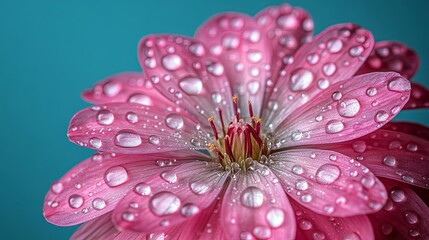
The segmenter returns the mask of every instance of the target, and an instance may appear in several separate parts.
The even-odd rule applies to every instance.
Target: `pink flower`
[[[429,187],[428,128],[410,123],[387,123],[403,108],[427,108],[429,95],[425,88],[408,82],[418,68],[418,58],[412,50],[400,43],[382,42],[375,44],[370,32],[355,24],[341,24],[330,27],[311,40],[313,21],[304,10],[283,5],[263,10],[255,17],[232,13],[222,14],[211,19],[197,31],[195,38],[169,35],[148,36],[141,40],[137,53],[145,73],[125,73],[110,77],[82,95],[88,101],[97,104],[76,114],[71,121],[68,133],[70,140],[80,145],[101,151],[78,165],[52,185],[45,199],[44,214],[48,221],[63,226],[84,223],[71,238],[77,239],[161,239],[165,237],[172,239],[353,239],[429,238],[429,209],[413,189],[423,193]]]

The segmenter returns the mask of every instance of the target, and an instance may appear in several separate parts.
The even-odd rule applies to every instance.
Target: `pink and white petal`
[[[147,36],[140,41],[138,52],[140,64],[144,71],[145,75],[152,83],[155,88],[168,99],[187,111],[200,122],[204,126],[211,128],[207,119],[212,116],[218,116],[218,108],[222,109],[224,116],[227,121],[233,116],[233,112],[232,97],[228,80],[226,79],[225,68],[217,59],[211,57],[208,52],[209,50],[201,43],[193,39],[185,37],[168,35]]]
[[[275,132],[275,136],[278,143],[275,147],[279,148],[312,144],[321,144],[341,142],[357,138],[370,133],[381,127],[392,119],[398,113],[408,100],[410,93],[410,82],[397,73],[390,72],[388,73],[372,73],[356,76],[334,85],[324,92],[300,108],[282,123]]]
[[[406,105],[405,104],[404,109],[414,109],[425,108],[429,108],[429,90],[424,86],[414,82],[412,83],[411,84],[411,93],[410,98]]]
[[[113,221],[120,229],[124,229],[141,232],[162,232],[187,221],[202,210],[208,208],[216,198],[224,186],[225,181],[228,176],[228,172],[225,172],[220,164],[211,162],[209,163],[202,161],[195,161],[180,165],[167,171],[154,175],[138,185],[134,188],[141,189],[127,194],[121,201],[115,209],[113,217]]]
[[[276,180],[276,176],[265,166],[255,162],[254,170],[240,171],[233,176],[227,190],[226,190],[222,206],[220,221],[225,234],[230,239],[294,239],[296,230],[294,212],[282,187]]]
[[[355,160],[342,154],[332,151],[312,149],[295,149],[272,154],[270,157],[272,164],[270,167],[281,183],[288,195],[305,207],[317,213],[329,216],[344,217],[360,215],[375,212],[381,209],[385,202],[387,197],[386,191],[382,183],[364,166]]]
[[[377,72],[392,71],[400,73],[403,76],[408,79],[410,79],[414,76],[418,69],[420,61],[418,57],[416,52],[412,49],[404,44],[399,42],[389,41],[381,41],[375,43],[374,48],[370,55],[366,61],[359,70],[356,74],[362,74],[372,72]]]
[[[96,154],[76,166],[68,172],[59,180],[53,183],[50,190],[46,195],[43,209],[45,218],[51,223],[62,226],[66,226],[78,224],[100,216],[114,209],[119,200],[138,183],[142,181],[148,176],[173,168],[177,164],[198,159],[203,160],[208,160],[206,155],[193,151],[177,151],[174,153],[164,153],[140,155],[132,155]]]
[[[316,146],[317,148],[326,149],[330,149],[341,153],[358,160],[367,167],[377,176],[387,178],[425,188],[429,188],[429,141],[403,132],[398,132],[381,129],[370,134],[360,138],[342,143],[323,145]]]
[[[290,116],[296,110],[303,105],[320,95],[326,95],[328,91],[332,89],[332,85],[342,82],[353,76],[363,63],[369,54],[373,46],[373,38],[370,32],[356,25],[350,24],[339,24],[331,27],[319,34],[313,41],[303,45],[289,61],[289,62],[281,72],[279,78],[274,86],[270,95],[266,95],[264,101],[265,111],[262,118],[267,122],[266,128],[274,129],[286,118]]]
[[[223,66],[225,75],[229,82],[231,87],[232,93],[238,96],[239,105],[242,116],[250,119],[248,112],[248,101],[252,102],[254,114],[260,117],[261,105],[263,98],[266,81],[270,76],[271,55],[272,51],[270,42],[265,36],[264,31],[261,30],[254,19],[246,15],[235,13],[224,13],[211,18],[198,29],[195,35],[197,39],[204,43],[209,49],[209,53],[214,59],[218,59]]]
[[[270,95],[274,84],[278,79],[278,75],[280,71],[291,59],[294,54],[302,45],[310,40],[312,35],[314,26],[313,21],[307,12],[299,8],[294,8],[286,3],[282,5],[269,7],[259,12],[255,17],[257,23],[262,31],[270,41],[272,49],[271,68],[271,77],[267,81],[265,94]]]
[[[366,215],[362,215],[350,217],[341,217],[337,218],[320,215],[304,207],[300,204],[294,201],[291,201],[291,205],[295,211],[297,226],[297,234],[296,239],[332,239],[357,240],[361,239],[370,240],[374,240],[374,232],[370,221]]]
[[[104,80],[99,82],[91,89],[85,91],[81,96],[88,102],[96,104],[104,104],[114,102],[132,102],[142,104],[148,106],[156,106],[161,108],[165,108],[169,107],[174,108],[174,104],[163,96],[153,87],[151,82],[147,80],[142,72],[124,72],[109,77]]]
[[[111,220],[111,213],[109,212],[92,220],[81,225],[73,234],[70,239],[73,240],[96,240],[100,239],[113,240],[120,233],[113,224]]]
[[[396,131],[404,133],[413,135],[424,139],[429,140],[429,128],[423,125],[417,123],[407,122],[390,122],[383,126],[383,129],[388,130]]]
[[[429,209],[416,193],[409,188],[404,184],[385,179],[381,179],[385,186],[389,194],[389,198],[382,210],[376,213],[369,215],[369,217],[373,225],[376,239],[386,240],[395,239],[429,239]]]
[[[110,103],[105,105],[93,106],[85,109],[76,114],[72,119],[69,126],[68,135],[69,139],[76,144],[101,151],[120,153],[133,154],[151,153],[163,151],[169,151],[183,149],[201,149],[206,147],[209,136],[195,119],[179,109],[165,109],[133,103]]]

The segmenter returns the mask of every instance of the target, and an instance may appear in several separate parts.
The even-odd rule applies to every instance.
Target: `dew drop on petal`
[[[310,86],[314,79],[314,77],[313,73],[309,70],[302,68],[296,70],[292,73],[291,78],[289,84],[289,88],[293,91],[301,91],[306,89]]]
[[[105,208],[106,207],[106,203],[104,199],[100,198],[95,198],[92,202],[92,204],[93,208],[97,210],[101,210]]]
[[[134,188],[134,192],[135,192],[140,195],[145,196],[150,194],[151,192],[151,187],[145,183],[141,182],[142,183],[138,183]]]
[[[162,216],[172,214],[178,211],[181,205],[181,202],[179,198],[174,194],[170,192],[164,191],[158,193],[154,195],[150,201],[150,202],[149,206],[151,210],[155,215]]]
[[[276,228],[280,227],[284,222],[285,218],[285,214],[283,210],[279,208],[272,208],[267,212],[266,217],[266,219],[268,223],[271,227]]]
[[[355,57],[356,57],[362,54],[364,50],[365,49],[361,46],[357,46],[350,48],[349,52],[350,56]]]
[[[392,91],[399,92],[403,92],[411,90],[411,85],[409,81],[403,78],[399,77],[394,79],[393,79],[389,81],[388,85],[388,89]]]
[[[165,181],[169,183],[173,183],[177,182],[177,175],[174,173],[170,171],[165,172],[161,173],[161,178],[165,180]]]
[[[344,124],[339,120],[331,120],[326,124],[325,129],[326,133],[331,134],[341,132],[344,128]]]
[[[335,73],[336,69],[336,65],[333,63],[328,63],[323,66],[322,70],[325,75],[329,77],[330,76],[331,76]]]
[[[199,78],[193,77],[186,77],[179,81],[179,86],[183,91],[189,95],[198,95],[202,92],[203,88],[203,84],[201,80]]]
[[[392,167],[396,165],[396,159],[395,157],[391,155],[388,155],[383,158],[383,163],[384,165]]]
[[[180,114],[172,113],[167,116],[165,121],[167,126],[172,129],[181,129],[183,127],[184,123],[184,121],[181,115]]]
[[[83,205],[84,201],[83,197],[80,195],[76,194],[72,194],[69,198],[68,202],[70,207],[75,209],[81,207]]]
[[[102,142],[99,138],[93,137],[94,138],[90,138],[89,141],[89,145],[94,148],[100,148],[102,146]]]
[[[104,174],[104,180],[106,184],[110,187],[115,187],[123,184],[129,180],[128,172],[127,171],[124,167],[120,166],[115,166],[106,170],[106,171]]]
[[[97,122],[101,125],[109,125],[113,123],[114,119],[114,115],[108,110],[105,109],[98,111],[96,118]]]
[[[190,187],[193,193],[200,195],[206,193],[210,190],[210,186],[208,184],[200,182],[194,182],[190,184]]]
[[[149,96],[142,94],[135,94],[129,97],[128,102],[132,103],[136,103],[141,104],[147,106],[151,106],[153,105],[153,101],[152,100]]]
[[[190,217],[200,212],[200,211],[199,207],[194,204],[190,203],[184,204],[180,211],[181,214],[185,217]]]
[[[381,110],[377,112],[374,118],[375,122],[380,123],[381,123],[387,120],[389,116],[390,115],[386,112],[382,110]]]
[[[405,193],[402,189],[398,188],[395,188],[391,190],[390,195],[391,199],[395,202],[401,202],[405,201],[406,197]]]
[[[176,70],[180,68],[182,64],[182,60],[180,56],[176,54],[171,54],[164,56],[162,59],[162,64],[165,69],[172,71]]]
[[[373,87],[371,87],[367,89],[366,92],[367,96],[372,97],[376,95],[377,93],[377,89]]]
[[[340,115],[344,117],[354,117],[359,112],[360,108],[360,104],[358,100],[356,99],[345,99],[337,104],[337,109]]]
[[[243,205],[248,207],[251,208],[256,208],[260,207],[263,203],[264,199],[264,195],[262,191],[258,188],[253,186],[250,186],[243,190],[241,194],[241,201]]]
[[[150,137],[149,135],[148,141],[149,139],[149,143],[156,145],[158,145],[160,143],[160,139],[159,137],[155,135],[151,135]]]
[[[298,179],[295,184],[295,188],[298,190],[304,190],[308,189],[308,183],[307,181],[302,179]]]
[[[331,164],[324,164],[317,170],[316,175],[316,181],[320,183],[321,184],[330,184],[332,183],[340,177],[341,172],[338,166]]]
[[[64,189],[64,187],[62,183],[57,181],[55,182],[51,185],[51,191],[56,194],[57,194],[61,193]]]
[[[300,175],[304,172],[304,169],[299,165],[294,165],[292,168],[292,172],[295,174]]]
[[[303,221],[302,219],[299,223],[299,227],[303,230],[310,230],[312,227],[312,223],[308,220],[303,219]]]
[[[342,238],[342,240],[361,240],[360,236],[355,232],[353,232],[351,233],[345,234]]]
[[[329,51],[329,52],[333,53],[337,53],[342,50],[343,45],[342,41],[339,39],[332,39],[327,42],[327,47]]]
[[[256,226],[252,231],[253,235],[258,239],[271,239],[271,234],[272,236],[271,230],[270,228],[263,226]]]
[[[115,137],[114,141],[117,146],[124,147],[136,147],[140,145],[141,145],[142,141],[140,135],[138,134],[134,131],[125,129],[126,130],[120,130]]]
[[[138,115],[136,113],[132,112],[128,112],[126,115],[126,117],[127,121],[131,123],[135,123],[138,122]]]
[[[312,196],[308,194],[304,194],[306,195],[302,195],[300,199],[301,199],[302,202],[307,203],[311,202],[312,200]]]
[[[411,210],[409,210],[404,213],[406,221],[410,224],[416,224],[418,222],[419,218],[416,212],[415,212]]]

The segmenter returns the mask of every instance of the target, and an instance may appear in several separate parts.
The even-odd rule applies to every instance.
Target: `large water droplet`
[[[143,196],[149,195],[151,192],[151,187],[145,183],[141,182],[142,183],[138,183],[134,188],[134,192]]]
[[[177,175],[174,173],[170,171],[165,172],[161,173],[161,177],[166,181],[170,183],[175,183],[177,180]]]
[[[341,172],[338,166],[331,164],[324,164],[317,170],[316,175],[316,181],[322,184],[330,184],[332,183],[340,177]]]
[[[142,94],[133,94],[128,100],[128,102],[132,103],[136,103],[141,104],[147,106],[151,106],[153,105],[153,101],[152,100],[149,96]]]
[[[402,189],[398,188],[393,188],[390,193],[390,195],[391,199],[395,202],[402,202],[406,200],[406,196],[404,191]]]
[[[180,207],[181,203],[180,199],[174,194],[170,192],[163,191],[158,193],[154,195],[150,201],[149,207],[153,213],[159,216],[162,216],[172,214],[178,211]]]
[[[389,81],[388,85],[388,89],[392,91],[399,92],[403,92],[411,90],[411,85],[409,81],[403,78],[399,77],[397,78],[395,78]]]
[[[292,168],[292,172],[298,175],[301,175],[304,171],[304,169],[299,165],[294,165]]]
[[[299,26],[299,22],[295,15],[291,14],[287,14],[289,15],[284,15],[280,16],[277,20],[277,25],[282,28],[285,29],[294,29]]]
[[[126,169],[124,167],[120,166],[115,166],[106,170],[105,174],[104,175],[104,180],[106,184],[110,187],[115,187],[123,184],[129,180],[128,174]]]
[[[209,66],[208,64],[207,71],[210,73],[215,76],[221,76],[224,72],[224,66],[220,63],[211,63]]]
[[[106,207],[106,203],[104,199],[100,198],[95,198],[92,202],[92,204],[93,208],[97,210],[101,210],[105,208]]]
[[[362,54],[364,50],[365,49],[361,46],[357,46],[350,48],[349,52],[350,56],[355,57],[356,57]]]
[[[295,188],[298,190],[304,190],[308,189],[308,182],[306,180],[302,179],[298,179],[295,184]]]
[[[255,80],[248,82],[247,86],[248,90],[251,95],[255,95],[258,91],[260,86],[259,82]]]
[[[108,96],[111,97],[115,96],[120,92],[122,85],[120,83],[116,82],[107,82],[103,87],[103,93]]]
[[[289,84],[289,88],[293,91],[301,91],[306,89],[310,86],[313,81],[314,77],[313,73],[309,70],[302,68],[301,68],[294,71],[291,76]]]
[[[328,63],[324,65],[322,69],[323,73],[327,76],[331,76],[335,73],[336,69],[336,65],[333,63]]]
[[[355,232],[353,232],[351,233],[345,234],[342,238],[342,240],[361,240],[360,236]]]
[[[243,190],[241,196],[241,200],[242,204],[248,207],[252,208],[256,208],[260,207],[263,203],[264,199],[264,195],[262,191],[258,188],[253,186],[250,186]]]
[[[114,115],[108,110],[104,109],[99,111],[98,112],[96,118],[97,122],[101,125],[110,125],[114,120]]]
[[[285,215],[283,210],[279,208],[272,208],[267,212],[266,217],[266,219],[268,223],[271,227],[276,228],[280,227],[283,223],[285,219]]]
[[[341,132],[344,128],[344,124],[339,120],[331,120],[326,124],[325,129],[326,133],[331,134]]]
[[[179,85],[182,90],[189,95],[198,95],[202,92],[203,88],[203,84],[201,80],[199,78],[193,77],[187,77],[180,80]]]
[[[261,61],[262,57],[262,53],[260,51],[254,50],[252,50],[248,52],[247,57],[250,62],[257,63],[260,61]]]
[[[382,110],[381,110],[377,112],[374,118],[375,122],[380,123],[381,123],[387,120],[389,116],[390,115],[386,112]]]
[[[185,217],[190,217],[198,213],[199,213],[200,210],[199,207],[191,203],[188,203],[182,206],[180,213]]]
[[[74,209],[78,208],[82,206],[84,202],[84,200],[82,196],[77,194],[74,194],[70,196],[68,201],[71,208],[76,208]]]
[[[171,54],[164,56],[162,59],[162,65],[163,65],[165,69],[172,71],[176,70],[180,68],[182,64],[182,60],[180,56],[176,54]]]
[[[200,195],[206,193],[210,190],[210,186],[208,184],[201,182],[194,182],[190,184],[190,187],[193,193]]]
[[[94,137],[89,140],[89,145],[94,148],[100,148],[102,145],[102,141],[98,138]]]
[[[140,135],[138,134],[134,131],[125,129],[126,130],[120,130],[115,137],[115,139],[114,140],[116,145],[122,147],[136,147],[140,145],[141,145],[142,141]]]
[[[179,114],[173,113],[168,115],[165,121],[167,126],[172,129],[181,129],[183,127],[184,123],[182,116]]]
[[[387,167],[388,166],[392,167],[396,165],[396,159],[395,157],[391,155],[388,155],[384,157],[383,160],[383,165],[384,163]]]
[[[64,187],[62,183],[60,182],[54,182],[51,186],[51,191],[56,194],[57,194],[61,193],[64,189]]]
[[[354,117],[359,112],[360,108],[360,104],[358,100],[354,99],[346,99],[338,103],[337,105],[337,109],[340,115],[344,117]]]
[[[415,212],[411,210],[409,210],[404,213],[406,220],[409,224],[416,224],[418,222],[419,218],[416,212]]]
[[[327,47],[329,51],[329,52],[333,53],[337,53],[337,52],[341,51],[341,50],[343,46],[343,44],[341,40],[339,39],[332,39],[327,42]]]

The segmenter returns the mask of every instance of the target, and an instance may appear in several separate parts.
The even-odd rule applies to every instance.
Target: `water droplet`
[[[308,54],[307,59],[308,63],[312,64],[313,65],[318,63],[320,58],[320,57],[317,53],[313,53],[309,55]]]
[[[373,87],[371,87],[366,90],[366,94],[371,97],[375,96],[377,93],[377,89]]]
[[[253,186],[250,186],[243,190],[242,194],[241,195],[241,200],[242,204],[250,208],[256,208],[260,207],[263,203],[264,199],[264,195],[262,191],[258,188]]]
[[[328,63],[324,65],[322,69],[324,74],[329,77],[330,76],[331,76],[335,73],[336,69],[336,67],[334,63]]]
[[[333,53],[337,53],[342,50],[343,45],[342,41],[339,39],[332,39],[327,42],[327,47],[329,51],[329,52]]]
[[[212,99],[214,103],[219,104],[221,102],[222,98],[221,94],[220,94],[216,92],[217,93],[212,93]]]
[[[102,145],[102,141],[98,138],[94,137],[89,140],[89,145],[94,148],[100,148]]]
[[[409,224],[415,224],[417,223],[419,218],[416,212],[415,212],[411,210],[409,210],[404,213],[406,220]]]
[[[170,183],[174,183],[177,182],[177,175],[174,173],[170,171],[165,172],[161,173],[161,177],[166,181]]]
[[[341,99],[342,97],[342,93],[337,91],[335,91],[332,95],[332,99],[335,101],[337,101]]]
[[[328,88],[329,86],[330,85],[328,80],[323,78],[321,79],[319,79],[317,83],[319,89],[323,90]]]
[[[123,184],[129,180],[128,174],[126,169],[124,167],[120,166],[115,166],[106,170],[105,174],[104,175],[104,180],[106,184],[110,187],[115,187]]]
[[[324,164],[317,170],[316,175],[316,181],[320,183],[321,184],[330,184],[332,183],[340,177],[341,172],[338,166],[331,164]]]
[[[198,57],[203,56],[205,54],[205,50],[202,44],[200,43],[194,43],[189,47],[189,51],[193,54]]]
[[[156,67],[156,60],[153,58],[146,58],[144,62],[146,67],[147,67],[152,69]]]
[[[389,116],[390,115],[386,112],[382,110],[381,110],[377,112],[374,118],[375,122],[380,123],[381,123],[387,120]]]
[[[361,183],[364,187],[368,189],[374,186],[376,182],[374,177],[370,175],[366,175],[368,176],[364,176],[361,180]]]
[[[162,59],[162,65],[163,65],[165,69],[172,71],[176,70],[180,68],[182,64],[182,60],[180,56],[176,54],[171,54],[164,56]]]
[[[402,189],[398,188],[395,188],[391,190],[390,195],[391,199],[395,202],[401,202],[405,201],[406,198],[405,193]]]
[[[301,91],[306,89],[310,86],[313,81],[314,77],[313,73],[309,70],[302,68],[301,68],[294,71],[291,76],[289,84],[289,88],[293,91]]]
[[[356,233],[354,232],[350,233],[349,233],[343,236],[342,239],[343,240],[361,240],[360,236]]]
[[[222,40],[222,44],[225,49],[233,49],[237,48],[240,44],[240,42],[239,38],[233,35],[225,35]]]
[[[190,217],[200,212],[200,211],[199,207],[191,203],[188,203],[182,206],[180,213],[185,217]]]
[[[208,72],[214,75],[215,76],[221,76],[224,72],[224,66],[222,64],[218,63],[213,63],[207,66],[209,67],[207,68]]]
[[[61,193],[64,189],[64,187],[62,183],[57,181],[58,182],[54,182],[51,186],[51,191],[56,194],[57,194]]]
[[[291,135],[291,139],[294,141],[298,141],[302,139],[301,138],[303,137],[303,135],[302,131],[298,130],[294,131]]]
[[[122,85],[120,83],[116,82],[107,82],[103,87],[103,93],[108,96],[111,97],[115,96],[120,92],[121,88]]]
[[[266,219],[268,223],[271,227],[276,228],[280,227],[283,223],[285,219],[285,215],[283,210],[279,208],[272,208],[267,212],[266,217]]]
[[[355,57],[356,57],[362,54],[364,50],[365,49],[361,46],[357,46],[350,48],[349,52],[350,56]]]
[[[72,208],[76,209],[82,206],[84,202],[84,200],[82,196],[77,194],[72,194],[69,198],[68,203],[69,201],[69,206]]]
[[[95,198],[92,202],[92,204],[93,208],[97,210],[101,210],[105,208],[106,207],[106,203],[104,199],[100,198]]]
[[[401,179],[407,182],[412,183],[414,182],[414,179],[411,175],[405,174],[401,176]]]
[[[165,121],[167,126],[172,129],[181,129],[183,127],[184,123],[182,116],[179,114],[173,113],[168,115]]]
[[[96,118],[97,122],[101,125],[110,125],[114,120],[114,115],[108,110],[104,109],[99,111],[98,112]]]
[[[396,158],[394,156],[388,155],[386,156],[385,156],[383,160],[383,165],[384,163],[387,167],[388,166],[392,167],[396,165]]]
[[[326,205],[323,207],[323,211],[327,214],[331,214],[334,210],[334,207],[330,205]]]
[[[193,193],[200,195],[206,193],[210,190],[210,186],[208,184],[200,182],[194,182],[190,184],[190,187]]]
[[[309,203],[312,199],[312,196],[308,194],[303,195],[301,197],[301,201],[305,203]]]
[[[149,96],[142,94],[133,94],[128,100],[128,102],[132,103],[136,103],[147,106],[151,106],[153,105],[153,101],[152,100]]]
[[[247,57],[247,58],[250,62],[257,63],[262,60],[262,53],[260,51],[254,50],[252,50],[248,52]]]
[[[281,28],[286,29],[294,29],[299,26],[299,22],[295,15],[291,14],[287,14],[289,15],[283,15],[279,17],[278,17],[277,21],[277,25]]]
[[[292,168],[292,172],[295,174],[300,175],[304,172],[304,169],[299,165],[294,165]]]
[[[388,85],[388,89],[392,91],[399,92],[403,92],[411,90],[411,85],[409,81],[401,77],[397,77],[389,81]]]
[[[135,123],[138,122],[138,115],[136,113],[132,112],[128,112],[126,115],[126,117],[127,121],[131,123]]]
[[[360,153],[366,152],[365,151],[367,146],[366,145],[365,141],[361,140],[358,140],[354,142],[352,146],[355,152]]]
[[[120,130],[117,134],[114,140],[116,145],[122,147],[135,147],[139,146],[142,142],[140,135],[138,134],[134,131],[125,129],[126,130]]]
[[[258,239],[271,239],[271,230],[270,228],[261,226],[258,226],[254,228],[252,232],[254,236]]]
[[[308,185],[307,181],[302,179],[298,179],[296,182],[295,187],[298,190],[303,190],[301,191],[308,189]]]
[[[304,220],[304,219],[299,222],[299,227],[303,230],[310,230],[312,227],[312,223],[310,221],[306,220]]]
[[[407,144],[407,150],[411,152],[416,152],[418,149],[418,145],[416,143],[412,142],[411,142]]]
[[[122,217],[123,220],[129,222],[130,222],[134,221],[136,216],[135,215],[135,214],[128,212],[124,212],[121,217]]]
[[[182,90],[189,95],[198,95],[202,92],[203,88],[203,84],[201,80],[199,78],[193,77],[186,77],[179,81],[179,85]]]
[[[147,195],[151,194],[151,187],[145,183],[141,182],[142,183],[138,183],[134,188],[134,192],[143,196],[147,196]]]
[[[420,233],[418,229],[410,229],[409,231],[409,235],[412,237],[416,237],[420,235]]]
[[[277,110],[279,105],[278,102],[274,101],[269,101],[268,104],[268,109],[273,110],[271,111],[275,111]]]
[[[331,134],[341,132],[344,128],[344,124],[339,120],[329,120],[331,121],[327,122],[325,129],[326,133]]]
[[[387,223],[385,225],[384,223],[381,227],[381,230],[384,235],[388,235],[392,233],[393,231],[393,226],[391,224]]]
[[[159,216],[162,216],[172,214],[178,211],[180,207],[181,203],[180,199],[174,194],[170,192],[163,191],[158,193],[154,195],[150,201],[149,207],[153,213]]]
[[[258,81],[254,80],[249,82],[248,81],[247,87],[250,94],[254,95],[258,92],[260,85]]]
[[[152,135],[148,137],[148,139],[151,144],[158,145],[160,142],[160,138],[158,136]]]
[[[338,103],[337,105],[337,109],[340,115],[344,117],[354,117],[359,112],[360,108],[360,104],[358,100],[356,99],[346,99]]]

